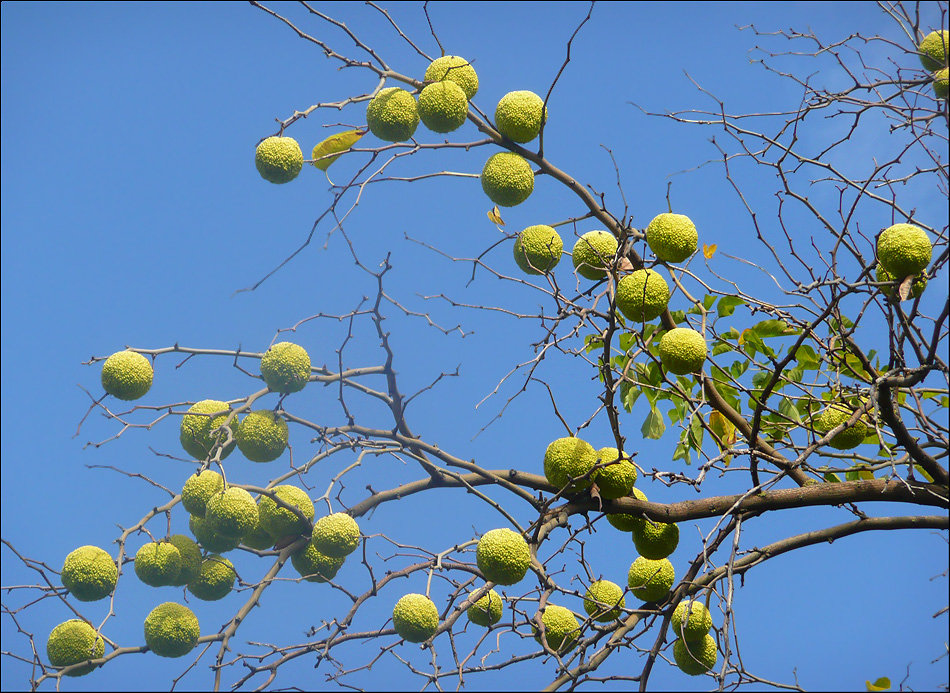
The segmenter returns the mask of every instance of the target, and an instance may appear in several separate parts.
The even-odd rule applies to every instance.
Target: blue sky
[[[550,297],[530,284],[503,280],[446,257],[473,258],[504,237],[485,217],[490,205],[473,177],[453,176],[369,184],[339,232],[321,224],[308,247],[255,291],[242,293],[300,246],[331,199],[326,177],[309,166],[288,186],[265,183],[252,165],[255,145],[296,110],[371,92],[377,79],[355,68],[342,70],[281,23],[245,3],[2,3],[2,260],[3,537],[20,552],[57,570],[68,552],[86,543],[105,547],[168,495],[125,470],[178,491],[194,466],[181,458],[176,416],[108,441],[120,428],[94,411],[75,435],[92,397],[100,397],[99,366],[82,363],[131,346],[264,351],[277,334],[312,316],[287,338],[306,346],[314,365],[376,366],[386,358],[369,319],[337,320],[376,295],[376,283],[352,258],[374,270],[388,257],[386,314],[402,393],[416,393],[406,415],[415,433],[457,456],[496,469],[514,467],[539,474],[546,443],[565,434],[544,387],[534,382],[507,406],[524,384],[523,370],[504,380],[514,365],[530,361],[543,332],[536,322],[511,315],[554,311]],[[772,296],[769,278],[723,256],[737,255],[766,266],[770,260],[718,163],[709,130],[646,117],[630,101],[652,112],[714,107],[684,73],[739,112],[779,110],[797,105],[801,90],[754,65],[756,42],[786,51],[785,41],[736,28],[753,23],[760,31],[809,27],[829,40],[880,33],[909,46],[875,4],[769,3],[602,3],[572,44],[571,59],[550,99],[544,151],[553,163],[599,193],[618,214],[626,201],[638,229],[665,210],[669,181],[673,207],[696,221],[702,243],[718,244],[717,272],[740,278],[747,293]],[[923,691],[945,682],[946,616],[931,617],[946,602],[947,536],[923,531],[859,535],[776,559],[751,571],[735,598],[742,664],[760,678],[815,689],[859,690],[881,675]],[[475,103],[487,114],[509,90],[545,92],[564,61],[566,42],[588,9],[579,3],[433,3],[429,12],[446,51],[473,59],[481,81]],[[398,569],[413,561],[386,541],[444,551],[505,521],[465,493],[445,490],[386,505],[361,522],[369,553],[398,554],[378,569]],[[349,602],[323,584],[276,584],[238,632],[236,651],[260,652],[247,642],[304,643],[308,627],[344,613]],[[261,388],[226,357],[159,357],[154,386],[143,403],[160,407],[209,398],[235,400]],[[537,373],[554,390],[560,414],[575,428],[597,410],[595,372],[586,360],[552,352]],[[428,62],[402,41],[380,14],[356,3],[321,3],[319,10],[343,21],[399,71],[421,78]],[[191,660],[163,660],[150,654],[121,657],[91,675],[64,683],[63,690],[167,688]],[[142,644],[141,621],[156,604],[183,598],[178,589],[141,586],[127,565],[105,633],[122,645]],[[853,519],[846,510],[801,509],[760,518],[743,529],[744,549]],[[365,460],[330,497],[333,511],[365,499],[367,482],[377,491],[421,477],[420,469],[391,457]],[[540,177],[528,203],[502,211],[506,232],[578,216],[580,207],[552,181]],[[444,171],[477,174],[490,152],[485,148],[418,152],[387,169],[396,178]],[[586,544],[593,570],[621,584],[635,553],[629,540],[601,522]],[[366,688],[422,687],[395,655],[425,669],[428,654],[406,644],[348,681]],[[342,110],[320,110],[289,128],[306,153],[327,134],[366,123],[360,104]],[[624,434],[644,469],[684,469],[670,460],[676,435],[641,441],[642,409],[623,415]],[[311,385],[285,406],[304,418],[332,427],[346,421],[335,389]],[[554,677],[553,663],[534,662],[466,680],[475,688],[536,688]],[[356,627],[380,628],[400,595],[427,589],[424,573],[395,583],[368,604]],[[74,616],[51,598],[16,615],[40,647],[55,624]],[[765,226],[774,232],[774,179],[736,162]],[[391,16],[429,55],[439,55],[420,4],[396,4]],[[356,54],[351,42],[291,4],[273,5],[341,52]],[[282,669],[274,687],[320,687],[323,672],[306,656]],[[243,604],[242,592],[212,604],[191,601],[207,635]],[[907,201],[936,228],[946,228],[946,196],[914,189]],[[231,460],[240,482],[261,485],[290,468],[287,454],[269,467]],[[307,477],[316,498],[357,455],[340,453]],[[650,685],[659,690],[709,687],[660,662]],[[683,526],[674,565],[686,566],[712,522]],[[2,586],[34,584],[37,578],[4,546]],[[340,647],[345,666],[360,666],[392,639]],[[2,689],[28,687],[30,665],[4,657]],[[866,57],[915,70],[916,56],[870,43]],[[351,395],[346,404],[369,425],[388,426],[380,405]],[[517,277],[508,239],[483,258],[497,272]],[[695,497],[691,490],[644,481],[650,500],[669,502]],[[29,643],[6,614],[2,618],[3,650],[25,654]],[[614,657],[601,675],[636,673],[641,657],[633,651]],[[212,652],[181,681],[185,688],[209,687]],[[351,560],[339,577],[359,593],[369,585],[366,570]],[[709,478],[702,494],[735,493],[746,478]],[[307,431],[291,433],[296,464],[316,453]],[[598,448],[611,440],[602,412],[583,433]],[[247,582],[264,571],[254,555],[232,557]],[[354,175],[355,157],[344,157],[328,171],[334,183]],[[508,632],[499,642],[503,653],[529,651],[531,644]],[[489,493],[528,523],[526,508],[497,491]],[[91,622],[103,622],[106,603],[79,605]],[[869,214],[859,221],[871,235],[891,221]],[[472,142],[482,139],[469,122],[450,141]],[[431,592],[441,608],[450,588],[436,577]],[[563,288],[575,282],[566,259],[556,274]],[[936,4],[922,6],[925,25],[939,23]],[[888,146],[884,135],[860,144],[865,153]],[[187,532],[187,515],[172,513],[172,532]],[[791,58],[778,62],[810,73],[816,65]],[[5,608],[25,603],[22,591],[4,594]],[[443,666],[452,666],[445,636],[437,642]],[[419,127],[417,140],[433,144],[444,139]],[[810,132],[816,141],[837,127],[829,122]],[[141,425],[159,417],[139,411],[128,418]],[[804,217],[796,232],[821,238]],[[469,648],[477,639],[471,627],[458,641]],[[578,223],[577,234],[598,228],[589,220]],[[825,62],[817,79],[836,80]],[[165,535],[160,517],[148,529]]]

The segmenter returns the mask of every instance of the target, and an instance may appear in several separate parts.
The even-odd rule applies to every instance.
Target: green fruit
[[[934,79],[933,86],[936,98],[940,100],[947,100],[950,89],[950,70],[946,67],[934,72]]]
[[[273,461],[280,457],[288,445],[289,431],[286,421],[271,410],[259,410],[250,412],[241,422],[239,429],[235,436],[237,447],[247,459],[253,462],[264,463]]]
[[[625,513],[615,513],[606,515],[609,523],[620,531],[631,532],[640,527],[646,522],[645,518],[638,516]],[[638,489],[634,487],[631,493],[636,499],[647,502],[649,500],[644,493]]]
[[[478,626],[489,627],[497,623],[501,620],[503,613],[503,602],[500,596],[495,590],[491,589],[467,609],[467,615],[470,621]]]
[[[583,440],[575,437],[566,437],[555,440],[547,447],[544,457],[544,474],[548,481],[559,490],[566,487],[568,492],[576,492],[590,487],[591,482],[590,478],[577,481],[571,481],[585,476],[592,470],[597,460],[597,453],[590,444]]]
[[[410,139],[418,126],[419,118],[416,101],[412,94],[405,90],[398,87],[389,87],[381,90],[369,103],[366,113],[367,123],[370,131],[380,139],[389,142],[398,142]]]
[[[277,540],[289,535],[299,535],[312,531],[310,527],[299,519],[291,510],[278,506],[277,502],[268,496],[262,496],[259,501],[260,527],[272,537],[271,545]],[[280,485],[271,489],[278,498],[290,505],[296,507],[312,522],[315,515],[315,510],[312,502],[306,492],[301,489],[291,485]]]
[[[47,643],[47,656],[51,665],[55,667],[65,667],[80,663],[88,660],[101,658],[104,654],[104,641],[90,624],[78,619],[72,619],[57,625],[50,634]],[[69,672],[67,676],[76,677],[88,674],[95,669],[95,665],[88,665]]]
[[[815,430],[823,436],[837,426],[847,422],[855,411],[850,406],[842,403],[835,403],[825,409],[816,416],[813,423]],[[838,433],[831,439],[830,445],[836,449],[847,450],[854,448],[861,444],[871,431],[863,419],[859,418],[857,422]]]
[[[178,549],[181,559],[181,569],[176,579],[170,583],[173,586],[184,586],[199,573],[202,560],[200,548],[193,540],[186,536],[181,534],[177,534],[172,536],[167,540]]]
[[[256,526],[241,538],[241,544],[246,547],[258,550],[268,550],[274,546],[276,540],[272,535],[263,528],[260,519],[260,511],[261,501],[260,497],[257,501],[259,521]]]
[[[525,228],[518,236],[514,245],[514,259],[521,270],[530,275],[538,275],[551,271],[560,261],[563,248],[563,241],[553,227],[542,225],[535,225]]]
[[[529,162],[519,155],[509,152],[502,152],[493,155],[487,161],[481,174],[480,179],[483,190],[493,203],[506,207],[512,207],[522,203],[530,196],[534,188],[534,173]]]
[[[149,391],[153,380],[153,370],[149,360],[140,354],[129,351],[121,351],[110,356],[103,365],[101,376],[102,385],[106,392],[121,400],[129,401],[139,399]]]
[[[653,560],[665,559],[674,552],[678,544],[679,538],[679,527],[674,523],[655,522],[647,520],[640,526],[632,530],[633,540],[637,551],[641,556]]]
[[[181,571],[182,561],[180,552],[175,545],[169,542],[151,542],[142,546],[136,553],[134,564],[135,573],[144,584],[155,587],[168,586],[173,584],[177,579]]]
[[[311,373],[311,363],[308,353],[301,346],[288,342],[283,342],[272,345],[261,359],[261,373],[265,382],[272,391],[284,394],[294,393],[303,389],[309,381]]]
[[[274,184],[283,184],[294,180],[302,169],[304,159],[302,151],[298,143],[293,138],[272,136],[267,138],[260,143],[256,149],[255,164],[262,178]]]
[[[925,269],[916,276],[911,286],[911,295],[907,298],[916,298],[920,297],[926,288],[929,280]],[[876,282],[894,282],[898,280],[891,274],[879,263],[876,265]],[[898,287],[881,287],[884,292],[893,297],[898,297]]]
[[[187,583],[187,589],[197,598],[204,601],[217,601],[228,595],[234,586],[236,575],[233,565],[229,560],[219,555],[210,555],[202,562],[197,576]]]
[[[528,143],[537,137],[543,121],[547,119],[547,110],[542,99],[536,94],[530,91],[513,91],[505,95],[499,102],[496,108],[495,117],[496,126],[499,133],[517,143]]]
[[[476,551],[477,566],[486,579],[498,585],[513,585],[519,582],[525,577],[531,562],[530,550],[526,541],[519,533],[507,528],[501,528],[486,532],[479,540]]]
[[[641,269],[621,278],[617,285],[616,298],[616,305],[629,320],[640,322],[646,322],[652,320],[661,315],[668,305],[670,294],[668,285],[661,275],[653,270]]]
[[[200,635],[200,627],[197,617],[188,607],[172,602],[166,602],[153,609],[145,619],[144,626],[146,644],[158,656],[173,658],[185,656],[193,650]]]
[[[550,649],[559,654],[564,654],[572,649],[576,645],[578,636],[580,632],[580,625],[577,619],[569,609],[551,604],[547,604],[541,616],[541,620],[544,626],[544,636]],[[536,641],[542,642],[540,630],[533,626]]]
[[[224,490],[224,479],[219,473],[212,470],[205,470],[192,476],[185,482],[181,496],[183,505],[186,511],[193,515],[204,518],[207,501],[215,494]]]
[[[677,639],[673,644],[674,659],[679,669],[685,673],[692,676],[704,674],[712,669],[716,664],[718,657],[718,651],[715,639],[707,633],[702,639],[692,642]]]
[[[926,70],[930,72],[936,71],[947,66],[948,46],[950,43],[950,33],[946,30],[930,32],[921,42],[918,48],[921,63]]]
[[[479,84],[476,72],[467,60],[458,56],[444,56],[433,61],[427,69],[424,76],[424,82],[434,82],[446,80],[454,82],[462,88],[468,100],[472,99],[477,92]]]
[[[360,539],[360,530],[356,521],[346,513],[335,513],[328,516],[323,517],[314,524],[312,535],[312,541],[316,549],[328,556],[336,558],[344,558],[353,552],[358,546]]]
[[[421,643],[432,637],[438,629],[439,621],[438,611],[431,599],[421,594],[407,594],[398,600],[393,610],[393,623],[398,635],[408,641],[414,643]]]
[[[908,276],[918,274],[929,265],[932,255],[932,244],[926,232],[913,224],[901,223],[890,226],[880,234],[877,244],[878,259],[881,265],[893,276],[898,280],[902,280]]]
[[[207,503],[205,519],[211,530],[218,534],[239,539],[255,528],[259,521],[259,516],[256,502],[246,490],[238,487],[230,487],[225,490],[214,494]]]
[[[182,420],[180,430],[180,441],[183,448],[189,455],[198,460],[204,460],[209,457],[217,442],[224,444],[228,437],[227,432],[223,430],[215,434],[211,433],[225,423],[230,407],[226,402],[215,400],[202,400],[192,406]],[[240,424],[235,416],[228,425],[231,432],[231,440],[225,446],[221,454],[220,460],[224,459],[233,451],[235,444],[235,436]],[[218,412],[225,412],[218,416],[207,416]]]
[[[293,566],[301,576],[312,582],[323,583],[334,578],[346,559],[326,556],[316,548],[311,540],[302,550],[292,555],[291,560]]]
[[[62,585],[78,600],[84,602],[97,601],[106,597],[114,590],[118,575],[116,563],[109,553],[95,546],[83,546],[71,552],[65,559],[61,575]]]
[[[579,274],[587,279],[598,280],[606,277],[606,268],[611,267],[618,248],[617,239],[607,231],[599,230],[583,234],[574,245],[572,253],[572,259],[574,267]]]
[[[707,343],[700,333],[689,328],[675,328],[665,333],[661,339],[658,347],[661,362],[668,372],[678,375],[686,375],[700,372],[707,355]]]
[[[598,621],[605,622],[616,620],[621,614],[625,604],[623,589],[613,582],[605,580],[600,580],[591,584],[585,594],[584,603],[584,608],[587,614]]]
[[[191,515],[189,521],[189,527],[202,549],[215,553],[225,553],[234,549],[241,543],[241,537],[228,537],[215,532],[207,520],[197,515]]]
[[[675,580],[675,572],[672,564],[668,559],[652,560],[640,556],[632,563],[628,573],[628,585],[635,597],[646,602],[658,601],[664,598],[670,590]]]
[[[647,242],[656,257],[664,262],[679,263],[690,257],[698,249],[698,233],[694,224],[687,216],[673,213],[663,213],[654,218],[650,223],[645,232]]]
[[[684,600],[675,608],[671,622],[671,628],[674,635],[679,638],[689,642],[693,642],[704,639],[712,626],[712,616],[705,606],[699,601]]]
[[[601,498],[610,500],[623,497],[630,494],[637,479],[637,471],[635,466],[626,455],[621,456],[617,448],[605,447],[596,452],[597,463],[613,463],[595,470],[591,476],[592,480],[597,486]]]
[[[426,86],[420,94],[418,104],[418,112],[422,122],[430,130],[437,133],[447,133],[455,131],[465,123],[468,111],[468,101],[464,91],[457,83],[450,81],[441,81]]]

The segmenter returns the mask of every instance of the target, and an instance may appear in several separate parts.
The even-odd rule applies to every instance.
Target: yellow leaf
[[[873,683],[866,681],[866,685],[867,691],[888,691],[891,687],[891,683],[889,678],[885,677],[881,677]]]
[[[717,249],[717,244],[708,245],[704,244],[703,247],[703,254],[706,259],[711,259],[715,253]]]
[[[346,132],[335,134],[325,139],[314,147],[312,153],[313,165],[319,169],[325,171],[329,168],[329,166],[339,158],[339,154],[351,148],[366,132],[365,130],[353,130]],[[331,154],[337,154],[337,156],[321,158]]]
[[[491,221],[497,225],[502,226],[506,225],[501,217],[497,204],[492,210],[488,212],[488,217]]]
[[[753,332],[749,327],[741,332],[737,341],[738,345],[744,345],[746,341],[746,335]]]

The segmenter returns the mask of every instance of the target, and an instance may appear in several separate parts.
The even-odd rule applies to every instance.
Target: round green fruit
[[[101,382],[104,389],[107,393],[121,400],[128,401],[139,399],[149,391],[153,380],[153,370],[149,360],[140,354],[129,351],[121,351],[110,356],[103,365],[101,376]]]
[[[71,552],[65,559],[61,574],[62,585],[78,600],[84,602],[97,601],[106,597],[114,590],[117,581],[118,571],[115,561],[109,553],[95,546],[83,546]]]
[[[679,527],[674,523],[665,523],[646,520],[638,527],[631,531],[633,540],[638,553],[643,557],[653,560],[665,559],[674,552],[678,544],[679,538]]]
[[[206,519],[196,515],[191,515],[189,519],[189,527],[201,548],[214,553],[225,553],[234,549],[241,543],[241,537],[231,537],[219,534],[214,530]]]
[[[200,635],[200,627],[197,617],[188,607],[172,602],[166,602],[153,609],[145,619],[144,626],[146,644],[158,656],[173,658],[185,656],[193,650]]]
[[[412,593],[404,596],[398,600],[393,610],[393,621],[397,634],[409,642],[416,643],[424,642],[433,636],[438,629],[439,621],[439,615],[436,605],[425,595]]]
[[[366,115],[368,127],[375,136],[384,141],[393,142],[405,141],[412,137],[419,123],[419,115],[415,98],[407,91],[398,87],[389,87],[381,90],[370,102],[367,108]]]
[[[479,85],[477,73],[468,61],[462,57],[450,55],[439,58],[432,62],[425,72],[424,78],[425,82],[436,82],[446,80],[454,82],[462,88],[468,100],[472,99],[477,92]]]
[[[544,636],[550,649],[559,654],[566,654],[576,645],[580,630],[580,625],[576,617],[569,609],[552,604],[547,604],[541,615],[541,620],[544,626]],[[536,640],[541,643],[542,639],[540,630],[533,626]]]
[[[926,70],[930,72],[934,72],[942,68],[947,67],[948,45],[950,42],[950,33],[946,30],[930,32],[921,42],[918,47],[918,50],[921,63]]]
[[[616,305],[629,320],[640,322],[646,322],[652,320],[661,315],[668,305],[670,294],[668,285],[661,275],[653,270],[647,269],[641,269],[621,278],[617,285],[616,298]]]
[[[232,486],[221,492],[214,494],[207,503],[205,519],[212,531],[222,536],[240,538],[255,528],[259,521],[257,505],[249,492],[244,489]]]
[[[353,552],[359,544],[360,538],[360,530],[358,524],[352,517],[345,513],[336,513],[323,517],[314,524],[312,535],[313,545],[321,552],[328,556],[338,558],[344,558]]]
[[[606,622],[615,620],[620,616],[625,605],[625,601],[623,589],[615,583],[605,580],[600,580],[591,584],[585,594],[584,603],[584,608],[587,614],[597,621]]]
[[[593,447],[584,440],[574,437],[564,437],[556,440],[549,444],[544,455],[544,474],[548,481],[559,490],[566,487],[568,492],[576,492],[591,487],[591,478],[581,479],[592,470],[597,460],[597,454]]]
[[[718,659],[718,651],[715,639],[707,633],[703,638],[692,642],[677,638],[673,645],[674,660],[679,669],[685,673],[692,676],[702,675],[709,671],[715,666]]]
[[[698,601],[690,600],[684,600],[675,608],[671,622],[671,629],[675,636],[686,641],[693,642],[704,639],[712,626],[712,617],[705,605]]]
[[[199,573],[202,560],[200,548],[191,538],[181,534],[177,534],[169,537],[168,541],[178,549],[181,559],[181,569],[176,579],[169,583],[173,586],[184,586]]]
[[[929,280],[926,271],[923,271],[916,276],[911,285],[911,293],[908,299],[913,298],[919,298],[926,288]],[[876,265],[876,282],[894,282],[898,280],[879,263]],[[899,287],[881,287],[884,292],[897,299],[898,295]]]
[[[572,262],[579,275],[591,280],[599,280],[606,277],[606,271],[612,264],[618,248],[618,242],[612,234],[603,230],[597,230],[583,234],[574,245],[572,253]]]
[[[635,597],[646,602],[651,602],[661,600],[668,594],[675,580],[675,572],[672,564],[668,559],[652,560],[640,556],[632,563],[628,573],[628,585]]]
[[[933,86],[936,98],[940,100],[947,100],[950,89],[950,69],[944,67],[934,73],[934,77]]]
[[[525,577],[531,562],[531,556],[528,544],[520,534],[508,528],[499,528],[485,533],[479,541],[476,550],[476,562],[485,579],[498,585],[513,585],[519,582]]]
[[[188,582],[187,589],[197,598],[204,601],[216,601],[222,599],[230,593],[236,580],[236,573],[232,563],[227,559],[219,555],[210,555],[202,562],[197,576]]]
[[[289,430],[286,422],[282,417],[270,410],[251,411],[241,422],[240,426],[235,436],[237,447],[248,460],[259,463],[271,462],[279,458],[287,446],[289,437]]]
[[[698,233],[694,224],[687,216],[673,213],[663,213],[654,218],[650,223],[645,232],[647,242],[656,257],[664,262],[679,263],[690,257],[698,249]]]
[[[495,121],[498,132],[509,139],[517,143],[528,143],[538,136],[542,124],[547,118],[547,110],[542,99],[536,94],[530,91],[513,91],[505,95],[498,103],[495,114]]]
[[[826,408],[814,418],[814,428],[822,436],[838,426],[847,422],[855,411],[850,406],[842,403],[835,403]],[[864,419],[860,418],[853,425],[846,428],[832,437],[829,445],[839,450],[850,450],[863,443],[870,431]]]
[[[213,495],[224,490],[224,479],[219,473],[212,470],[205,470],[190,477],[185,483],[181,494],[183,507],[189,514],[203,518],[205,516],[206,504]]]
[[[259,512],[261,528],[271,536],[274,541],[290,535],[298,535],[313,531],[308,525],[302,522],[296,514],[287,508],[280,507],[276,501],[268,496],[262,496],[259,501]],[[286,503],[299,509],[305,517],[312,522],[315,515],[315,510],[312,502],[306,492],[299,488],[291,485],[280,485],[271,489],[278,498]]]
[[[310,582],[323,583],[334,578],[339,570],[345,562],[345,558],[338,558],[327,556],[316,548],[311,540],[302,550],[292,555],[291,559],[293,567],[303,577]]]
[[[57,625],[50,634],[47,643],[47,656],[51,665],[55,667],[66,667],[93,659],[101,658],[104,654],[104,641],[92,626],[86,622],[78,619],[72,619]],[[83,676],[93,671],[96,666],[91,664],[72,671],[65,675],[73,677]]]
[[[902,280],[908,276],[918,274],[929,266],[932,256],[932,244],[929,237],[925,231],[914,225],[905,223],[900,223],[891,226],[881,232],[877,244],[878,261],[896,280]]]
[[[538,275],[549,272],[559,263],[563,249],[563,241],[554,228],[546,225],[535,225],[525,228],[518,236],[514,245],[514,259],[521,270],[530,275]]]
[[[500,152],[492,156],[487,160],[480,177],[482,189],[492,202],[503,207],[512,207],[520,204],[529,198],[534,188],[534,173],[529,162],[518,154],[507,152]]]
[[[275,184],[283,184],[291,181],[296,178],[302,169],[304,159],[302,151],[298,143],[293,138],[272,136],[267,138],[260,143],[256,149],[255,162],[258,171],[265,180]]]
[[[644,517],[623,513],[607,514],[607,519],[609,523],[620,531],[631,532],[642,526],[646,521]],[[641,491],[634,487],[631,492],[634,498],[648,503],[648,497]]]
[[[485,627],[489,627],[497,623],[501,620],[503,613],[503,602],[500,596],[495,590],[492,589],[471,605],[466,612],[469,619],[474,624]]]
[[[597,486],[601,498],[610,500],[620,498],[630,494],[637,479],[637,469],[628,456],[620,454],[617,448],[605,447],[596,452],[597,463],[611,463],[594,471],[590,477]]]
[[[137,551],[134,562],[135,575],[146,585],[157,587],[173,585],[181,573],[182,562],[181,553],[175,545],[169,542],[151,542],[144,545]]]
[[[448,133],[459,129],[466,121],[468,110],[468,102],[464,90],[454,82],[446,80],[427,85],[420,94],[418,104],[418,110],[421,121],[430,130],[436,133]]]
[[[665,333],[661,339],[658,347],[661,363],[668,372],[678,375],[700,373],[707,354],[707,343],[700,333],[689,328],[674,328]]]
[[[180,441],[184,450],[196,460],[206,460],[218,442],[225,445],[220,458],[224,459],[234,450],[236,433],[240,425],[235,416],[228,425],[231,432],[231,441],[224,444],[228,437],[226,431],[212,433],[226,422],[230,407],[226,402],[215,400],[202,400],[193,405],[182,419],[180,430]],[[208,416],[218,412],[224,412],[218,416]]]
[[[272,391],[282,394],[294,393],[303,389],[309,381],[311,373],[311,362],[308,354],[304,348],[289,342],[282,342],[272,345],[261,359],[261,374],[264,381]]]

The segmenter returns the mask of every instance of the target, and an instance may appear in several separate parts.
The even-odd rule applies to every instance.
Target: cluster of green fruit
[[[884,229],[878,237],[877,252],[876,281],[896,283],[897,287],[908,277],[913,277],[910,293],[905,298],[918,298],[926,288],[929,278],[926,270],[932,260],[932,243],[925,230],[908,223],[898,223]],[[897,288],[887,288],[888,295],[900,299]]]
[[[919,57],[923,67],[933,75],[933,87],[937,99],[946,100],[950,89],[950,71],[948,71],[948,45],[950,45],[950,33],[946,30],[932,32],[925,37],[918,46]]]

